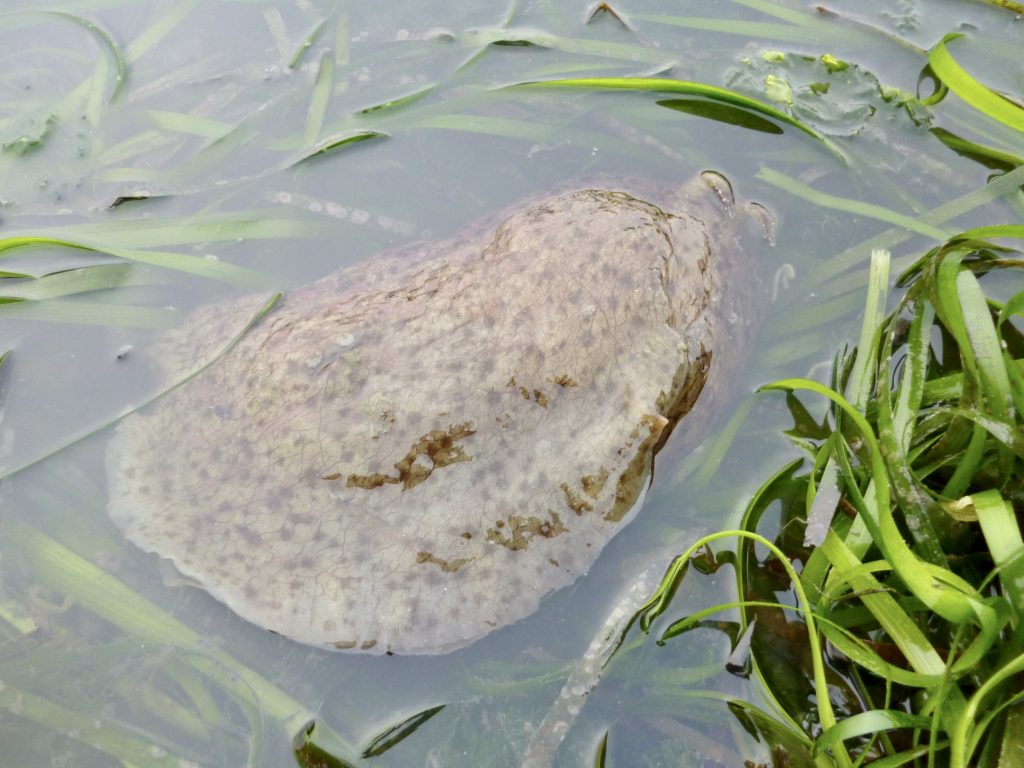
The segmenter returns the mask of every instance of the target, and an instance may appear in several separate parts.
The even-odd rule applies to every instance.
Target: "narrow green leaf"
[[[1008,171],[1024,164],[1024,157],[1016,155],[961,138],[942,128],[934,127],[929,131],[944,144],[958,154],[962,156],[976,161],[989,168]]]
[[[362,752],[362,757],[367,758],[377,757],[383,754],[417,731],[421,726],[444,709],[446,705],[442,704],[431,707],[417,713],[386,729],[372,740]]]
[[[73,295],[123,286],[132,282],[133,268],[132,264],[103,264],[94,266],[75,269],[59,272],[35,279],[0,283],[0,299],[11,299],[39,301],[64,296]]]
[[[757,172],[756,177],[785,191],[822,207],[843,211],[875,219],[900,226],[912,232],[922,234],[941,242],[950,237],[951,233],[914,217],[898,213],[887,207],[841,197],[821,192],[799,181],[767,167],[763,166]]]
[[[660,78],[630,78],[606,77],[602,78],[573,78],[557,80],[528,82],[509,87],[541,89],[572,88],[607,90],[625,90],[661,93],[679,93],[701,97],[748,110],[796,128],[826,145],[834,154],[845,160],[843,153],[826,137],[805,123],[765,103],[731,90],[702,83]]]
[[[311,150],[292,162],[293,166],[319,156],[331,153],[347,146],[364,141],[380,138],[387,138],[388,134],[376,131],[358,131],[347,135],[331,137],[319,143]]]
[[[928,61],[933,72],[955,93],[968,104],[990,117],[1018,131],[1024,132],[1024,110],[991,90],[976,80],[959,65],[948,51],[946,44],[964,36],[960,33],[949,33],[930,51]]]
[[[265,287],[272,281],[265,274],[217,260],[177,253],[104,246],[83,241],[74,241],[46,236],[14,236],[0,239],[0,260],[6,254],[21,248],[49,246],[107,254],[127,260],[159,266],[238,285],[259,288]]]
[[[148,110],[145,114],[156,126],[163,130],[181,133],[211,139],[218,139],[230,131],[233,126],[229,123],[186,113],[157,110]]]
[[[110,54],[115,64],[117,73],[114,86],[108,100],[112,103],[117,101],[122,92],[126,82],[127,66],[123,55],[119,47],[110,34],[100,26],[85,18],[69,12],[45,10],[36,12],[70,21],[82,27],[90,32]]]
[[[334,60],[328,51],[321,56],[316,80],[312,92],[308,109],[303,141],[308,145],[314,144],[319,137],[334,84]],[[317,152],[322,153],[328,151],[328,147],[321,147]]]
[[[318,23],[307,36],[303,39],[290,59],[288,63],[289,69],[293,69],[298,65],[309,49],[316,41],[325,27],[327,22],[326,18]],[[331,65],[333,70],[334,57],[331,55]],[[321,61],[321,70],[323,67],[323,61]]]
[[[852,715],[821,734],[815,742],[815,750],[819,752],[831,749],[836,743],[860,736],[872,734],[879,731],[906,728],[927,730],[930,726],[930,718],[922,715],[916,715],[897,710],[869,710]]]

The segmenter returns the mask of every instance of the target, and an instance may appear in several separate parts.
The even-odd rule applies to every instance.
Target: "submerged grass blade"
[[[29,562],[37,579],[59,594],[67,597],[128,633],[146,642],[177,647],[185,651],[189,663],[242,703],[248,703],[280,724],[291,738],[305,730],[314,719],[314,713],[279,689],[265,678],[222,651],[204,642],[202,636],[133,591],[121,582],[35,528],[19,521],[11,521],[4,530],[14,546]],[[327,726],[318,723],[317,729],[328,730]]]
[[[265,274],[218,260],[177,253],[117,247],[80,240],[75,241],[47,236],[14,236],[0,239],[0,259],[11,252],[22,248],[51,247],[105,254],[126,260],[154,265],[237,285],[254,288],[266,288],[271,281]]]
[[[321,56],[316,80],[311,95],[307,114],[303,140],[308,145],[313,145],[319,137],[334,84],[334,60],[328,51]]]
[[[0,282],[0,302],[28,300],[36,301],[120,287],[130,284],[144,284],[143,280],[133,279],[133,266],[129,264],[102,264],[50,274],[39,278],[25,280]]]
[[[133,729],[124,726],[96,712],[81,712],[7,683],[0,684],[0,710],[37,723],[69,738],[79,741],[125,765],[149,768],[178,768],[192,761],[197,755],[170,754],[165,745],[146,741]]]
[[[766,22],[759,22],[734,19],[705,18],[664,14],[631,14],[630,18],[651,23],[726,34],[740,35],[749,40],[759,39],[789,42],[801,42],[806,41],[808,33],[806,29],[791,25]]]
[[[887,207],[841,197],[822,192],[770,168],[763,166],[757,172],[756,177],[800,198],[824,208],[829,208],[859,215],[896,225],[939,241],[945,241],[952,233],[913,217],[898,213]]]
[[[155,401],[199,375],[233,349],[249,330],[271,311],[282,295],[278,293],[272,296],[248,321],[232,339],[210,359],[185,376],[154,396],[119,415],[117,418],[90,429],[70,439],[57,449],[41,456],[36,457],[16,466],[0,471],[0,480],[12,476],[62,450],[104,429],[108,428],[125,416]],[[51,306],[57,302],[49,302],[46,306]]]
[[[51,299],[44,301],[21,300],[0,304],[0,318],[60,323],[64,324],[109,326],[130,328],[163,329],[170,327],[180,315],[175,310],[157,307],[131,306],[73,300]]]
[[[85,18],[69,12],[45,10],[34,12],[70,21],[89,31],[109,53],[115,65],[117,72],[114,85],[108,101],[112,103],[118,100],[126,83],[127,73],[127,65],[123,54],[112,36],[100,26]]]

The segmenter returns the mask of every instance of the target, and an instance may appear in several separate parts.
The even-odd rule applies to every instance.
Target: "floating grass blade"
[[[747,110],[796,128],[822,143],[839,158],[845,160],[845,156],[839,148],[826,137],[805,123],[765,103],[728,89],[701,83],[663,78],[574,78],[520,83],[510,88],[555,89],[568,88],[606,90],[624,90],[659,93],[678,93],[700,97]]]
[[[396,724],[386,729],[375,737],[371,741],[363,751],[361,756],[368,758],[378,757],[410,736],[429,720],[443,710],[447,706],[442,704],[431,707],[408,717]]]
[[[369,140],[381,138],[387,138],[388,134],[377,131],[357,131],[346,135],[331,137],[324,140],[318,144],[310,151],[301,155],[298,159],[291,161],[288,165],[296,165],[316,157],[334,152],[338,150],[354,144]]]
[[[988,88],[976,80],[960,66],[948,51],[947,44],[962,37],[962,33],[949,33],[929,52],[928,62],[931,69],[942,81],[951,90],[967,103],[994,120],[998,121],[1018,131],[1024,132],[1024,110]]]
[[[987,167],[1004,171],[1009,171],[1024,164],[1024,157],[1000,150],[975,142],[964,139],[942,128],[934,127],[929,131],[944,144],[958,154],[981,163]]]

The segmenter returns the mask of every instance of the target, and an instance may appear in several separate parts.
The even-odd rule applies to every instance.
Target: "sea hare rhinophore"
[[[435,653],[456,648],[534,612],[541,598],[585,572],[632,513],[648,481],[654,454],[701,392],[716,346],[729,344],[741,325],[722,300],[738,253],[718,175],[715,194],[701,178],[656,205],[652,194],[590,189],[566,193],[520,208],[489,228],[472,226],[449,240],[407,248],[294,290],[219,361],[151,406],[123,420],[109,448],[110,514],[132,542],[172,560],[180,571],[250,621],[303,643],[376,652]],[[266,296],[203,307],[152,350],[170,380],[181,378],[215,356],[254,314]]]

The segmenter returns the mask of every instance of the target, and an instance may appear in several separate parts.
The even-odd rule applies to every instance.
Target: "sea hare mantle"
[[[108,450],[110,514],[135,544],[164,556],[243,618],[306,644],[377,652],[436,653],[459,647],[533,612],[543,596],[583,574],[628,518],[649,479],[653,456],[702,389],[721,327],[721,261],[738,258],[735,240],[725,232],[730,211],[700,182],[658,205],[626,191],[587,189],[558,195],[509,213],[496,226],[472,227],[446,241],[414,246],[297,289],[213,365],[148,408],[123,420]],[[216,355],[264,301],[257,296],[203,307],[153,349],[170,380],[179,379]]]

